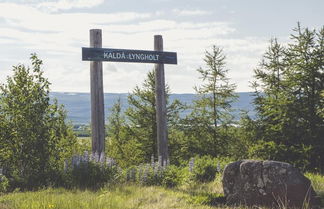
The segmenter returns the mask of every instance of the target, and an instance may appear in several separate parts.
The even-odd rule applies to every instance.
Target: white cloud
[[[62,10],[67,10],[75,8],[89,8],[100,5],[101,4],[105,1],[103,0],[55,0],[57,1],[44,2],[37,4],[37,7],[43,10],[52,12],[56,12]]]
[[[253,57],[258,57],[265,48],[267,41],[254,37],[230,38],[231,35],[236,33],[236,29],[230,23],[213,20],[203,22],[186,20],[182,21],[169,17],[162,13],[158,14],[154,11],[147,13],[126,12],[120,13],[49,13],[36,7],[20,4],[0,3],[0,19],[5,19],[5,24],[0,27],[0,42],[2,46],[10,46],[15,43],[15,49],[11,51],[5,48],[0,48],[0,57],[7,62],[0,62],[0,82],[4,80],[4,75],[8,75],[10,71],[3,71],[20,62],[26,62],[30,52],[37,52],[44,61],[45,74],[53,84],[51,88],[55,91],[78,91],[85,92],[89,91],[89,62],[81,62],[81,47],[89,46],[89,29],[96,28],[101,28],[103,32],[103,47],[141,49],[153,49],[153,36],[157,34],[163,35],[164,41],[164,51],[176,51],[178,55],[178,65],[166,65],[166,78],[174,93],[193,92],[192,87],[199,83],[196,69],[203,64],[204,51],[214,44],[221,45],[228,56],[228,65],[232,70],[230,76],[239,86],[240,91],[248,89],[248,77],[256,61]],[[104,65],[104,83],[106,92],[130,92],[135,85],[140,84],[149,70],[153,69],[154,65],[140,64],[109,63]],[[205,12],[196,12],[196,15],[203,14]]]
[[[172,10],[176,15],[183,16],[200,16],[211,15],[212,13],[213,12],[202,10],[184,10],[174,9]]]
[[[129,12],[108,14],[92,13],[77,13],[49,14],[45,12],[39,10],[30,6],[13,4],[9,3],[0,3],[0,16],[7,20],[8,25],[15,27],[19,27],[23,29],[34,30],[46,32],[53,32],[80,31],[80,29],[84,29],[90,26],[102,27],[102,25],[114,23],[121,23],[140,19],[144,19],[148,18],[152,15],[148,13],[139,13]]]

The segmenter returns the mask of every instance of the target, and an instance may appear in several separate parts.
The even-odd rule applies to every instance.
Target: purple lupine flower
[[[74,168],[76,166],[77,162],[77,156],[75,155],[73,156],[72,157],[72,161],[71,165],[72,163],[72,168]]]
[[[167,167],[167,160],[163,160],[163,164],[162,167],[164,171]]]
[[[155,165],[154,156],[153,154],[151,157],[151,166],[153,169]]]
[[[148,174],[149,170],[148,167],[149,169],[149,165],[145,165],[144,169],[143,178],[143,183],[146,183],[147,181]]]
[[[99,162],[100,156],[100,154],[96,151],[94,156],[95,160],[95,162]]]
[[[79,167],[81,160],[81,156],[77,155],[76,158],[76,162],[75,163],[77,164],[74,164],[78,167]]]
[[[194,158],[191,158],[189,162],[189,172],[193,172],[194,164]]]
[[[87,163],[89,162],[89,156],[88,151],[84,151],[83,160],[86,164]]]
[[[105,153],[103,152],[101,152],[99,158],[99,162],[102,167],[104,166],[105,158]]]
[[[217,164],[217,172],[221,172],[221,167],[219,161]]]
[[[142,164],[140,164],[138,169],[139,171],[139,180],[141,184],[142,182],[142,175],[143,173]]]
[[[155,164],[153,168],[153,172],[154,176],[157,176],[159,171],[159,167],[160,167],[158,163],[155,163]]]

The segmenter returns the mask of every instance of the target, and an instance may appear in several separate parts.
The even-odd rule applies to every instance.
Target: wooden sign
[[[92,154],[99,154],[105,152],[105,141],[104,106],[102,61],[119,62],[151,63],[155,63],[155,75],[156,111],[157,137],[157,145],[158,157],[161,158],[161,162],[169,162],[168,147],[167,114],[165,86],[164,64],[177,64],[177,53],[173,52],[167,52],[163,51],[163,40],[161,35],[154,35],[154,51],[120,49],[102,48],[102,31],[99,29],[92,29],[90,32],[90,48],[82,47],[82,61],[90,61],[90,69],[91,103]]]
[[[100,48],[88,48],[82,47],[82,61],[97,61],[120,62],[126,62],[145,63],[168,64],[177,64],[177,53],[173,52],[156,51],[136,50],[122,49]]]

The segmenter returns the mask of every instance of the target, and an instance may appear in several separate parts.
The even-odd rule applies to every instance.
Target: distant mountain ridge
[[[67,112],[68,119],[74,124],[90,124],[90,94],[88,93],[57,92],[51,92],[50,95],[51,99],[57,98],[59,104],[63,104]],[[244,110],[248,112],[251,117],[255,117],[254,107],[252,103],[254,96],[249,92],[238,92],[238,100],[232,104],[233,109],[235,109],[234,114],[238,120],[240,114],[240,110]],[[109,113],[109,111],[118,99],[120,97],[123,107],[124,111],[128,106],[127,99],[128,93],[104,93],[105,113],[106,120]],[[197,94],[170,94],[170,101],[177,99],[183,103],[188,104],[192,104],[192,101],[196,98]],[[191,112],[187,110],[183,112],[181,114],[183,117]]]

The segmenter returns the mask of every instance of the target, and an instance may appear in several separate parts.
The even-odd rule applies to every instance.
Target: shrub
[[[3,193],[7,191],[9,184],[9,182],[5,175],[0,174],[0,193]]]
[[[64,173],[65,179],[65,186],[68,187],[72,188],[89,189],[97,189],[103,186],[107,183],[113,183],[118,180],[118,171],[117,166],[113,166],[109,167],[109,166],[94,162],[89,161],[91,162],[81,163],[79,165],[66,171],[65,175]]]
[[[220,172],[220,162],[215,158],[213,158],[209,156],[204,156],[200,157],[196,157],[194,163],[193,171],[192,172],[193,176],[193,180],[200,182],[206,182],[213,181],[217,172]]]
[[[160,166],[157,161],[157,163],[148,164],[144,164],[137,166],[132,166],[124,170],[123,175],[123,181],[126,182],[132,182],[148,186],[162,186],[172,188],[170,187],[175,187],[179,185],[184,181],[183,168],[175,166],[176,165]]]
[[[123,174],[122,172],[123,177],[123,181],[126,182],[135,182],[137,181],[137,177],[138,173],[137,175],[138,170],[136,166],[131,166],[123,170]]]
[[[259,159],[266,160],[272,160],[283,161],[289,163],[303,171],[305,171],[309,168],[310,164],[310,151],[312,150],[312,146],[308,145],[297,145],[299,144],[289,146],[282,144],[278,144],[273,141],[266,142],[261,140],[251,145],[248,152],[249,154],[249,158]]]
[[[166,170],[163,172],[162,181],[162,185],[165,187],[172,188],[177,186],[181,184],[182,182],[182,177],[181,175],[182,171],[179,167],[172,165],[170,166],[168,166]]]
[[[149,164],[141,165],[137,167],[137,183],[139,183],[143,185],[147,185],[149,186],[153,185],[158,186],[162,185],[162,182],[164,174],[166,168],[165,166],[163,167],[157,163],[155,164]]]

